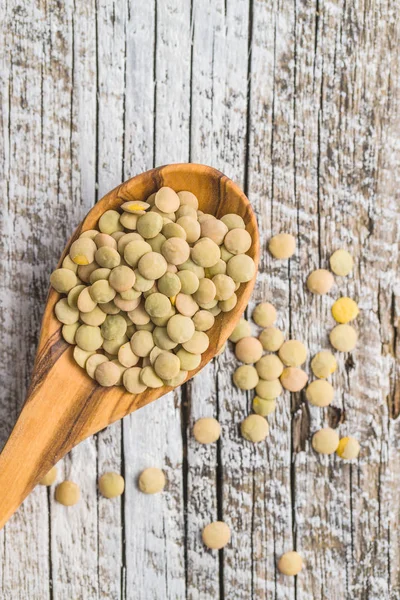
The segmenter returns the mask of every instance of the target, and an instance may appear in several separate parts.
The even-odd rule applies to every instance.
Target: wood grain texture
[[[311,355],[328,346],[331,302],[342,293],[356,297],[362,310],[356,324],[362,340],[351,356],[339,356],[339,368],[332,380],[337,391],[333,408],[322,410],[307,406],[302,395],[280,397],[276,413],[269,418],[271,433],[266,443],[253,448],[238,437],[238,422],[249,412],[251,398],[234,390],[229,378],[236,363],[231,347],[182,390],[157,401],[77,447],[60,465],[59,478],[71,477],[81,485],[84,501],[72,511],[54,503],[51,490],[36,488],[0,534],[0,596],[6,600],[81,599],[170,599],[394,600],[400,597],[399,481],[400,346],[397,340],[400,314],[399,83],[399,1],[382,0],[214,0],[95,1],[35,2],[8,0],[0,5],[0,131],[1,209],[0,226],[0,359],[3,366],[0,382],[0,447],[10,432],[24,398],[32,368],[49,275],[71,231],[97,199],[119,182],[159,164],[191,160],[216,166],[244,188],[256,212],[261,240],[261,269],[248,314],[259,299],[270,299],[279,311],[278,323],[287,336],[305,340]],[[305,277],[315,266],[327,267],[330,252],[345,245],[357,259],[353,275],[338,281],[328,298],[311,298],[304,288]],[[340,434],[355,433],[362,443],[362,454],[354,465],[312,454],[309,436],[324,423],[339,427]],[[204,550],[200,538],[202,525],[221,516],[234,528],[233,544],[218,554]],[[169,480],[167,493],[150,501],[137,491],[136,478],[142,468],[151,464],[165,467]],[[97,471],[120,467],[126,476],[126,494],[112,504],[96,497]],[[205,415],[219,416],[224,434],[217,447],[199,447],[190,436],[194,420]],[[273,261],[265,249],[270,234],[286,230],[298,236],[297,252],[289,264]],[[297,546],[308,566],[296,580],[280,576],[275,567],[279,553]]]

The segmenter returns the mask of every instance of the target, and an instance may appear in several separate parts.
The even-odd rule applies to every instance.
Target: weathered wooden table
[[[52,489],[37,488],[0,534],[0,597],[4,600],[186,599],[211,600],[287,599],[291,600],[400,599],[399,419],[400,405],[399,361],[400,123],[399,1],[249,0],[4,0],[1,4],[1,70],[0,363],[0,440],[3,445],[21,406],[30,375],[50,273],[71,231],[96,200],[119,182],[154,165],[180,161],[204,162],[220,169],[244,187],[257,213],[262,239],[262,263],[254,300],[269,299],[279,308],[279,324],[288,335],[306,341],[311,354],[327,346],[331,326],[330,305],[341,293],[359,300],[359,347],[349,356],[339,355],[339,367],[332,379],[337,392],[334,405],[325,411],[307,406],[302,395],[283,396],[270,420],[271,434],[267,442],[253,447],[240,438],[237,426],[250,409],[251,398],[231,387],[231,374],[236,364],[231,347],[187,386],[114,425],[75,449],[59,466],[60,475],[80,483],[83,497],[79,506],[68,510],[54,502]],[[340,279],[330,297],[312,298],[303,287],[309,270],[326,266],[332,250],[348,247],[357,259],[353,277]],[[362,455],[352,464],[311,452],[310,435],[324,423],[360,438]],[[233,528],[232,544],[219,554],[205,550],[199,537],[203,524],[221,517]],[[298,251],[289,264],[273,261],[265,249],[270,234],[288,230],[298,236]],[[194,419],[217,415],[224,431],[219,446],[199,447],[190,436]],[[136,476],[148,465],[164,467],[169,481],[166,493],[150,498],[137,491]],[[109,468],[125,473],[127,490],[121,501],[98,498],[96,477]],[[292,547],[300,550],[308,566],[296,580],[279,575],[275,558]]]

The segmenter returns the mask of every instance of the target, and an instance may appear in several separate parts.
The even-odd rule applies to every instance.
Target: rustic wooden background
[[[245,188],[258,217],[263,248],[261,270],[253,302],[268,298],[279,308],[279,323],[288,335],[304,340],[312,353],[328,346],[331,302],[342,293],[358,299],[360,343],[351,356],[341,355],[333,381],[337,391],[334,406],[325,411],[307,406],[302,395],[281,397],[267,442],[254,446],[239,439],[238,424],[249,411],[251,398],[231,387],[231,374],[236,364],[231,347],[188,386],[123,420],[78,447],[59,465],[60,474],[80,483],[83,497],[78,507],[67,509],[53,502],[53,489],[37,488],[0,534],[0,597],[5,600],[154,600],[223,600],[276,599],[287,600],[400,599],[400,437],[399,328],[400,157],[399,0],[4,0],[0,4],[1,145],[0,282],[0,446],[5,442],[22,404],[29,379],[50,274],[70,233],[96,200],[121,181],[155,165],[180,161],[202,162],[219,168]],[[330,297],[313,298],[303,289],[307,272],[326,265],[330,253],[339,247],[349,247],[357,261],[352,277],[338,281]],[[310,434],[324,423],[358,436],[363,446],[360,459],[352,464],[310,452]],[[204,550],[200,538],[201,526],[218,517],[228,522],[233,532],[232,543],[220,554]],[[169,481],[166,493],[150,498],[137,491],[136,475],[149,464],[164,467]],[[265,250],[267,238],[282,230],[297,234],[298,251],[289,264],[273,261]],[[224,431],[219,445],[199,447],[189,434],[195,418],[216,415]],[[109,468],[124,473],[126,494],[114,502],[97,497],[96,477]],[[294,547],[302,553],[307,567],[297,579],[283,577],[276,571],[276,557]]]

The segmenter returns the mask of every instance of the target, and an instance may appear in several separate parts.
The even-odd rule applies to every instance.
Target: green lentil
[[[111,287],[118,292],[123,292],[132,289],[136,279],[135,274],[133,270],[127,266],[123,266],[114,267],[110,273],[108,280]]]
[[[72,270],[65,268],[60,268],[62,269],[57,269],[51,274],[50,278],[50,282],[52,286],[57,292],[62,293],[67,293],[77,285],[77,278],[75,274]]]
[[[114,210],[107,210],[100,218],[98,224],[100,231],[103,233],[111,234],[117,231],[123,231],[123,227],[120,223],[120,213]]]
[[[117,249],[117,243],[116,241],[111,235],[103,233],[98,233],[94,239],[97,249],[104,246],[108,246],[114,249]]]
[[[178,344],[178,343],[170,338],[167,331],[166,327],[157,326],[153,332],[153,340],[157,347],[164,350],[171,350],[175,348]]]
[[[205,237],[196,242],[191,252],[191,257],[194,263],[202,267],[211,267],[215,265],[221,257],[220,247],[212,240],[206,237]]]
[[[74,287],[68,292],[67,301],[68,303],[71,308],[77,308],[77,304],[78,298],[80,294],[86,287],[85,285],[78,285]]]
[[[251,247],[252,241],[250,234],[244,229],[239,228],[230,230],[226,235],[224,239],[224,244],[226,248],[230,253],[234,255],[243,254],[247,252]]]
[[[144,330],[140,331],[137,331],[132,337],[130,341],[132,351],[137,356],[142,357],[148,357],[151,351],[155,344],[154,342],[152,333]]]
[[[215,320],[214,316],[210,312],[206,310],[200,310],[194,315],[192,320],[196,330],[199,331],[207,331],[211,329],[214,324]]]
[[[169,297],[175,296],[180,292],[181,288],[181,281],[178,275],[167,271],[162,277],[158,280],[157,285],[159,292]]]
[[[147,388],[147,386],[141,382],[140,376],[141,368],[139,367],[131,367],[126,370],[123,375],[123,384],[126,389],[129,393],[138,394],[144,392]]]
[[[138,219],[137,224],[137,231],[141,234],[144,239],[154,238],[158,234],[161,232],[163,225],[163,217],[155,212],[151,212],[143,215]]]
[[[181,292],[185,294],[190,295],[196,292],[199,286],[200,281],[198,275],[190,270],[182,270],[177,273],[178,278],[180,279],[181,285]]]
[[[100,328],[95,326],[85,325],[81,325],[77,330],[75,336],[76,344],[83,350],[87,351],[92,352],[98,349],[102,346],[103,339]]]
[[[78,322],[68,325],[63,325],[62,330],[62,335],[64,340],[68,343],[72,345],[76,344],[75,343],[75,335],[77,330],[80,325],[79,322]]]
[[[69,253],[70,258],[75,264],[80,265],[86,265],[91,264],[94,260],[95,254],[97,247],[94,241],[88,237],[84,237],[74,241],[71,245]]]
[[[57,302],[55,306],[55,313],[58,320],[62,323],[66,325],[71,325],[77,322],[79,318],[79,310],[70,306],[66,298],[63,298]]]
[[[201,354],[194,354],[189,352],[182,347],[176,354],[180,361],[180,366],[182,370],[191,371],[195,369],[200,365],[201,359]]]
[[[174,354],[170,352],[164,352],[160,353],[155,360],[154,365],[154,369],[158,377],[162,379],[170,379],[175,378],[178,374],[180,370],[180,361],[179,357]]]
[[[94,283],[89,289],[90,296],[94,302],[103,304],[109,302],[114,299],[116,295],[116,291],[112,288],[108,280],[99,280]],[[79,303],[79,297],[78,300]]]
[[[92,284],[96,282],[97,281],[104,279],[104,280],[108,280],[111,272],[111,269],[102,267],[103,268],[98,268],[91,273],[89,279],[90,284]]]
[[[121,261],[121,258],[117,250],[114,249],[107,246],[103,246],[96,251],[95,256],[96,263],[102,267],[113,269],[119,265]]]
[[[253,259],[249,256],[245,254],[241,254],[231,257],[227,264],[227,275],[231,277],[235,282],[243,283],[251,280],[255,274],[255,265]]]
[[[108,360],[106,356],[102,354],[94,353],[86,360],[85,368],[88,375],[93,379],[95,379],[95,372],[97,368],[100,364],[104,362],[108,362]]]
[[[101,326],[101,331],[102,337],[106,340],[113,340],[122,338],[125,335],[127,327],[127,323],[121,315],[117,314],[118,315],[107,315],[105,320]]]
[[[221,217],[221,221],[227,226],[228,230],[229,231],[235,229],[245,229],[245,224],[242,218],[238,215],[233,213],[229,213]]]

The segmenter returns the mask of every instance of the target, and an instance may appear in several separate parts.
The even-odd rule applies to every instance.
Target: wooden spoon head
[[[48,450],[53,453],[53,463],[79,442],[133,411],[153,401],[173,389],[169,387],[149,389],[138,395],[129,394],[123,387],[104,388],[100,386],[85,373],[73,360],[73,348],[64,341],[61,334],[61,325],[55,317],[54,307],[61,296],[54,290],[50,289],[44,314],[40,339],[27,403],[37,397],[52,397],[51,412],[41,417],[54,423],[56,437]],[[193,192],[199,200],[199,208],[218,217],[234,212],[242,217],[253,240],[252,246],[248,253],[253,259],[257,268],[259,257],[259,236],[255,215],[244,193],[225,175],[211,167],[195,164],[172,164],[145,172],[125,182],[110,192],[96,204],[79,226],[69,241],[62,256],[60,263],[68,252],[71,244],[83,231],[96,228],[98,220],[107,209],[118,209],[125,200],[143,200],[163,186],[169,186],[177,191],[186,190]],[[256,277],[256,272],[251,281],[240,286],[237,292],[238,302],[232,311],[217,316],[213,328],[207,332],[210,339],[209,349],[203,354],[199,367],[190,373],[187,379],[191,378],[211,360],[226,341],[246,307],[253,289]],[[57,429],[57,423],[63,427]]]

